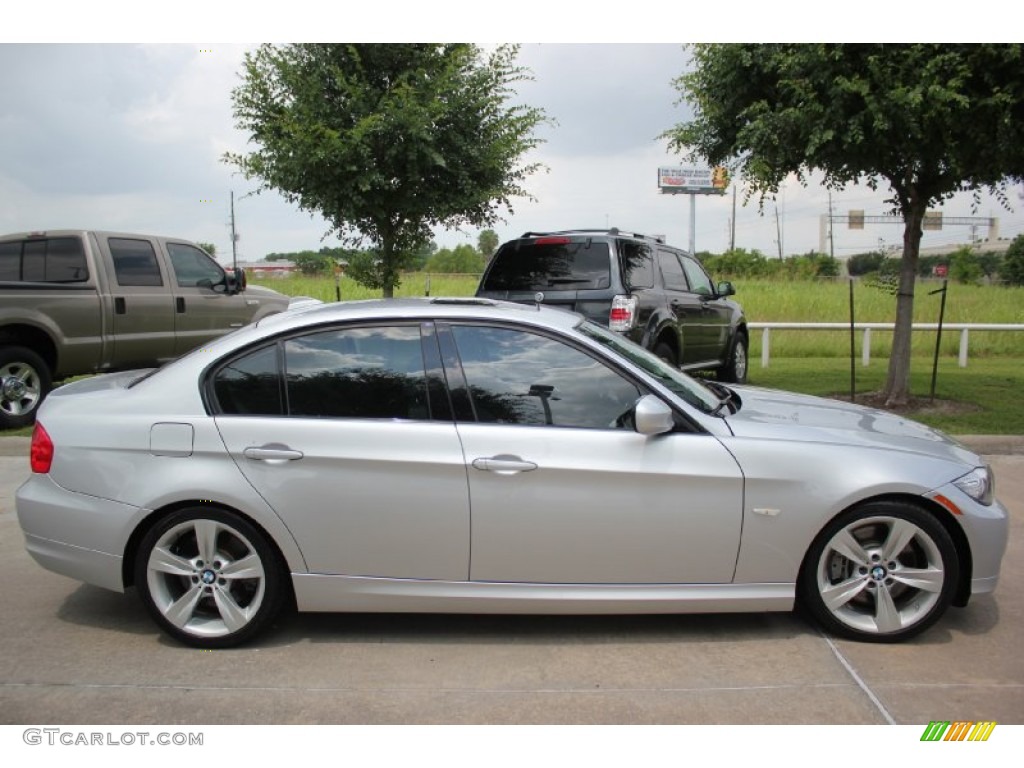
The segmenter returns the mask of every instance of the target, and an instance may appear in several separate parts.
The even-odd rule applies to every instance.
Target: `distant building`
[[[239,262],[238,266],[246,271],[247,275],[254,277],[258,276],[263,277],[285,277],[294,273],[297,268],[293,262],[285,260],[271,261],[262,260],[253,262]]]

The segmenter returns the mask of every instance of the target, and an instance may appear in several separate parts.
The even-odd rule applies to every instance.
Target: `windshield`
[[[576,328],[584,335],[598,342],[643,370],[687,403],[705,413],[713,413],[722,405],[722,399],[701,383],[667,364],[649,351],[618,334],[588,321],[584,321]]]

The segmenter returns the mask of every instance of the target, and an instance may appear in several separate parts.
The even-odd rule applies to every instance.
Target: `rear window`
[[[481,287],[484,291],[520,291],[575,290],[608,288],[611,283],[610,248],[608,243],[582,240],[567,242],[522,242],[517,245],[509,243],[497,252]]]
[[[61,237],[57,238],[34,238],[29,240],[0,243],[0,281],[68,283],[83,282],[89,278],[82,242],[78,237]]]

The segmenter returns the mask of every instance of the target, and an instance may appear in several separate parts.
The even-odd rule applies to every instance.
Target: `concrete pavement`
[[[289,616],[255,644],[229,651],[206,652],[180,647],[157,632],[134,594],[114,594],[46,572],[28,557],[13,509],[13,492],[28,473],[25,438],[17,456],[0,456],[0,670],[0,724],[435,723],[734,723],[925,724],[931,720],[994,720],[1000,723],[1024,723],[1024,665],[1018,651],[1024,618],[1024,454],[991,456],[1001,500],[1012,510],[1010,541],[998,592],[955,610],[920,638],[900,646],[872,645],[830,640],[795,615],[783,614],[631,617],[534,617],[342,614]]]

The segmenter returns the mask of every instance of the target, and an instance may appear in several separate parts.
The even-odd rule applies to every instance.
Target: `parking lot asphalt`
[[[239,649],[209,652],[182,647],[159,634],[133,592],[121,596],[43,571],[26,553],[12,504],[15,489],[27,476],[27,439],[0,439],[0,649],[0,724],[237,724],[288,723],[383,724],[714,724],[926,724],[932,720],[992,720],[1002,724],[1024,724],[1024,664],[1019,649],[1024,622],[1024,439],[971,443],[1002,454],[988,456],[996,472],[998,496],[1011,512],[1010,540],[997,593],[974,599],[966,609],[951,609],[940,623],[915,640],[899,645],[861,644],[829,638],[795,614],[599,617],[312,614],[288,616],[255,643]]]

